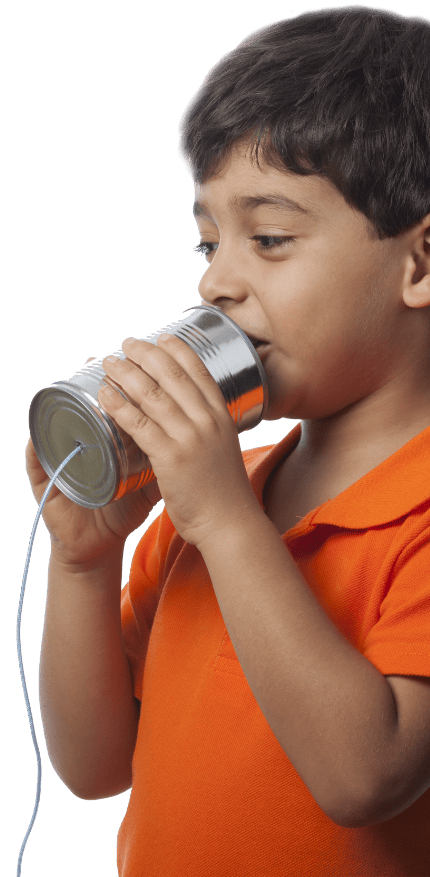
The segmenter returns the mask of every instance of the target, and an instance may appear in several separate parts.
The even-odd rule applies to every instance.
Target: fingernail
[[[172,337],[173,336],[167,333],[163,333],[158,336],[158,341],[166,341]]]

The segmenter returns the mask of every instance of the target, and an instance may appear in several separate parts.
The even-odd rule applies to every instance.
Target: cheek
[[[365,246],[355,251],[345,255],[347,247],[329,246],[329,242],[320,240],[310,249],[303,248],[297,255],[259,278],[259,288],[264,291],[262,298],[263,306],[272,323],[273,335],[283,347],[304,354],[319,357],[322,351],[330,357],[330,348],[334,356],[339,355],[345,346],[368,345],[375,333],[385,332],[386,302],[387,296],[386,260],[381,259],[381,251],[369,251]]]
[[[367,313],[357,305],[356,290],[348,290],[348,297],[341,296],[341,291],[333,285],[329,292],[322,289],[317,291],[301,290],[301,295],[286,303],[282,311],[282,319],[278,320],[276,331],[280,334],[283,348],[290,358],[293,371],[297,370],[297,377],[306,375],[324,381],[324,375],[329,375],[341,382],[341,377],[357,367],[362,368],[363,357],[373,356],[378,347],[375,337],[380,337],[379,326],[370,307]]]
[[[335,291],[332,284],[327,283],[320,272],[304,271],[297,267],[290,271],[288,277],[277,283],[272,290],[270,305],[273,334],[281,343],[285,339],[289,347],[299,351],[304,344],[306,348],[313,348],[335,329],[338,322],[342,320],[341,310],[336,305]]]

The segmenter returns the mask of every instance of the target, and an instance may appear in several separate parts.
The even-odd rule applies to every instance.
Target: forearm
[[[103,566],[91,570],[69,569],[52,557],[50,562],[47,601],[40,667],[40,700],[43,723],[49,754],[54,767],[67,786],[78,796],[87,798],[106,797],[123,791],[131,785],[131,763],[136,739],[138,718],[130,671],[121,634],[120,600],[122,552],[105,559]]]
[[[354,808],[370,800],[382,781],[384,758],[390,757],[395,746],[397,721],[393,694],[384,676],[346,640],[319,604],[270,520],[261,512],[225,532],[216,534],[198,547],[207,566],[227,629],[250,687],[263,713],[284,751],[318,803],[337,822],[345,816],[354,820]]]

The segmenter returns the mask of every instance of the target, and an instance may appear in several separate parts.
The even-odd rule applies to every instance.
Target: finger
[[[100,387],[99,396],[101,403],[106,410],[128,434],[134,437],[136,432],[141,436],[146,432],[149,424],[159,427],[166,435],[171,436],[183,429],[189,420],[176,400],[134,362],[111,356],[102,361],[107,377],[106,386]],[[139,441],[140,446],[146,450]],[[161,432],[158,438],[162,438]]]
[[[152,348],[147,357],[140,351],[139,355],[134,348],[133,359],[139,359],[148,371],[162,374],[159,383],[130,357],[127,350],[127,360],[115,356],[107,357],[102,363],[110,383],[99,390],[99,403],[148,456],[155,471],[155,463],[161,466],[170,465],[171,455],[189,449],[191,444],[204,442],[208,436],[213,437],[224,418],[231,424],[231,418],[223,396],[219,390],[221,401],[216,403],[218,409],[204,397],[201,391],[176,360],[149,344]],[[168,386],[169,393],[160,383]],[[215,383],[217,394],[219,389]]]
[[[157,340],[157,347],[148,342],[134,339],[126,339],[122,345],[127,357],[137,363],[142,369],[146,371],[168,392],[172,392],[176,400],[181,404],[183,389],[186,395],[186,405],[190,403],[192,396],[190,396],[192,386],[198,388],[199,393],[194,393],[194,399],[199,403],[201,395],[210,405],[225,410],[226,404],[223,395],[215,380],[203,362],[194,350],[181,339],[172,335],[161,335]]]
[[[162,422],[163,418],[159,409],[158,414],[148,416],[142,408],[132,403],[109,384],[99,388],[98,398],[102,407],[151,459],[152,453],[163,446],[163,451],[168,451],[173,441],[173,436],[176,427],[171,424],[177,423],[177,419],[171,415],[165,416],[165,423],[169,425],[163,429],[156,421],[156,416]],[[181,411],[176,405],[176,414]],[[184,428],[183,422],[179,428]],[[168,433],[169,427],[172,435]],[[175,432],[178,432],[178,425]]]
[[[144,340],[128,339],[123,344],[126,360],[112,354],[103,361],[103,367],[114,392],[101,388],[100,402],[116,421],[150,457],[163,442],[163,451],[167,452],[169,439],[185,443],[191,439],[196,426],[201,433],[207,432],[214,422],[213,401],[209,403],[202,391],[178,361],[165,351]],[[199,357],[193,353],[191,369],[196,363],[200,373],[215,386],[217,404],[228,417],[228,410],[221,392]],[[178,339],[183,354],[191,349]],[[123,392],[125,396],[120,396],[116,389]]]

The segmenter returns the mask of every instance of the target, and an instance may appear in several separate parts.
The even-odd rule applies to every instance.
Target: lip
[[[268,343],[262,339],[258,339],[254,336],[250,334],[249,334],[244,330],[242,330],[246,335],[248,339],[256,350],[265,345]]]
[[[254,348],[257,354],[260,359],[264,356],[265,353],[267,353],[271,346],[270,342],[262,342],[262,343],[257,346],[259,347]]]

